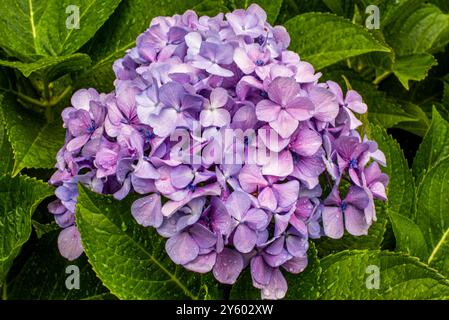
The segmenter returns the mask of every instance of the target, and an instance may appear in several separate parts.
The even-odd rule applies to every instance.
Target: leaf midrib
[[[31,28],[35,52],[37,52],[36,47],[37,49],[36,38],[36,30],[35,26],[34,17],[33,7],[32,0],[28,0],[29,8],[29,17]]]

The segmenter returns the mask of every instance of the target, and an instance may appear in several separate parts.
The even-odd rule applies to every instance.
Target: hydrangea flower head
[[[65,144],[57,155],[57,170],[49,182],[56,186],[57,199],[48,206],[62,230],[58,243],[62,255],[71,260],[76,259],[83,251],[74,217],[78,182],[97,192],[123,199],[131,192],[141,195],[129,209],[138,224],[156,229],[161,236],[167,238],[165,249],[172,262],[198,273],[212,272],[218,282],[234,285],[243,270],[249,267],[254,287],[261,289],[262,298],[283,299],[288,289],[284,273],[298,274],[306,268],[309,240],[325,236],[338,239],[346,232],[355,235],[365,235],[376,218],[374,199],[386,200],[387,177],[378,165],[385,165],[385,157],[374,142],[360,136],[357,130],[362,124],[355,114],[366,113],[367,107],[360,95],[352,89],[345,94],[338,84],[331,81],[319,83],[320,74],[288,48],[290,38],[284,26],[270,26],[264,9],[254,4],[245,9],[210,17],[199,17],[192,11],[170,17],[156,17],[137,39],[136,45],[112,65],[116,76],[114,92],[102,95],[93,89],[76,91],[71,104],[62,114],[67,133]],[[349,191],[342,197],[341,186],[350,183]]]

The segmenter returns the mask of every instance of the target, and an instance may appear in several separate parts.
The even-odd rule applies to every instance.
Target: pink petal
[[[343,218],[341,210],[337,207],[324,207],[323,210],[322,215],[324,231],[327,236],[334,239],[340,239],[344,233]]]

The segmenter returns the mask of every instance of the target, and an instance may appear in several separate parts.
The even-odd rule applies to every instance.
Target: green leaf
[[[13,280],[8,289],[8,299],[14,300],[18,299],[23,300],[64,300],[107,299],[113,297],[105,287],[101,283],[95,274],[84,255],[74,261],[69,261],[63,258],[58,251],[57,242],[59,231],[54,231],[44,235],[32,249],[32,254],[26,261],[19,273]],[[67,289],[66,282],[69,277],[75,274],[72,268],[66,268],[70,266],[75,266],[79,268],[79,289]]]
[[[382,45],[365,29],[345,19],[332,14],[322,13],[306,13],[295,17],[285,23],[291,37],[291,49],[297,52],[303,60],[308,61],[314,65],[317,70],[338,62],[345,59],[370,52],[378,51],[389,52],[390,49]]]
[[[377,142],[380,150],[384,152],[387,162],[387,167],[383,168],[384,172],[389,175],[390,180],[387,189],[388,200],[386,204],[387,208],[387,214],[391,222],[396,240],[397,250],[422,257],[426,255],[427,249],[423,241],[423,235],[419,227],[414,223],[415,199],[415,185],[413,177],[403,153],[398,143],[383,129],[377,126],[370,126],[371,139]]]
[[[132,199],[117,201],[111,197],[96,194],[80,186],[77,206],[76,221],[81,234],[84,249],[93,268],[106,287],[120,299],[207,299],[219,297],[217,283],[210,280],[211,276],[202,276],[196,273],[185,270],[182,266],[175,265],[170,259],[164,250],[165,240],[152,229],[142,227],[136,223],[130,212]]]
[[[425,5],[420,8],[409,15],[403,23],[399,24],[396,23],[394,27],[385,29],[386,36],[389,44],[393,47],[399,56],[403,56],[415,53],[433,53],[443,48],[449,41],[449,15],[442,13],[438,7],[431,5]]]
[[[406,113],[397,100],[389,96],[384,92],[376,89],[371,83],[355,80],[351,80],[352,87],[360,93],[368,106],[368,116],[370,123],[378,125],[386,128],[390,128],[402,122],[413,122],[417,121],[414,115]]]
[[[53,189],[43,182],[23,176],[19,176],[14,178],[8,175],[0,176],[0,232],[1,236],[0,249],[0,288],[14,259],[18,254],[22,246],[28,239],[31,233],[31,217],[33,212],[41,201],[53,193]]]
[[[196,5],[192,8],[198,15],[199,16],[206,15],[211,17],[215,16],[221,12],[227,12],[228,8],[225,6],[224,1],[220,0],[206,0]]]
[[[413,103],[406,101],[400,100],[402,101],[398,101],[401,105],[404,111],[409,115],[415,118],[417,121],[406,122],[401,122],[394,127],[399,128],[415,134],[421,137],[425,135],[428,130],[430,125],[430,121],[425,111],[419,106]]]
[[[418,196],[416,221],[422,230],[430,253],[427,260],[429,265],[437,269],[445,275],[449,275],[449,217],[448,213],[449,201],[449,158],[447,157],[437,163],[433,168],[428,171],[418,189],[417,198]]]
[[[37,73],[50,82],[58,78],[67,73],[81,70],[90,65],[91,61],[88,55],[78,53],[68,56],[48,57],[44,57],[34,62],[27,63],[18,61],[14,61],[0,60],[0,65],[1,65],[17,69],[26,77],[28,77],[32,74]]]
[[[323,1],[330,10],[334,13],[340,16],[342,16],[348,18],[352,18],[354,14],[355,2],[354,0],[323,0]]]
[[[50,223],[46,223],[44,224],[37,221],[33,219],[32,222],[32,224],[38,238],[39,239],[43,237],[43,236],[56,230],[60,230],[60,227],[55,223],[57,222],[53,221]],[[45,212],[48,213],[48,212],[49,211]]]
[[[6,129],[4,125],[4,121],[0,112],[0,176],[12,172],[14,163],[13,152],[10,144],[8,140]],[[0,95],[0,104],[1,106],[1,101],[4,96]]]
[[[65,131],[62,126],[56,123],[48,124],[37,114],[17,104],[12,95],[5,95],[3,100],[0,105],[7,128],[8,137],[14,152],[15,164],[14,162],[13,176],[17,175],[23,168],[53,168],[55,163],[56,154],[63,144],[64,140]]]
[[[436,109],[433,107],[433,112],[431,125],[420,146],[413,162],[413,172],[417,181],[421,181],[426,172],[439,162],[441,160],[449,155],[449,123],[443,119]]]
[[[3,0],[0,4],[2,15],[0,19],[0,46],[4,48],[8,54],[16,57],[25,62],[36,60],[41,56],[48,56],[67,55],[75,52],[86,42],[90,39],[113,12],[120,0],[34,0]],[[79,8],[79,28],[68,28],[66,22],[73,22],[74,14],[70,9],[75,7]]]
[[[89,40],[104,23],[114,11],[119,4],[121,0],[50,0],[36,28],[36,33],[39,35],[38,40],[38,45],[42,51],[50,55],[64,55],[72,53],[76,51]],[[71,16],[77,12],[69,10],[76,7],[79,8],[79,28],[67,28],[67,22],[71,22]]]
[[[409,81],[419,81],[424,80],[427,76],[428,72],[431,68],[437,64],[437,62],[434,57],[430,54],[426,53],[416,53],[411,55],[396,57],[395,63],[393,65],[393,71],[396,76],[404,87],[409,91]]]
[[[444,277],[415,258],[400,254],[383,251],[362,251],[354,250],[341,252],[327,257],[321,260],[322,273],[320,284],[322,290],[320,299],[352,299],[356,300],[365,299],[369,300],[378,299],[449,299],[449,283]],[[379,289],[368,289],[366,283],[372,283],[369,277],[374,275],[373,271],[367,268],[371,266],[379,267]]]
[[[421,6],[424,0],[397,0],[393,1],[389,0],[359,0],[360,4],[360,8],[363,12],[367,6],[371,5],[375,5],[379,7],[380,17],[380,25],[381,29],[387,30],[397,25],[401,25],[407,18]]]
[[[414,180],[402,150],[397,142],[382,128],[371,124],[370,129],[371,134],[370,138],[378,143],[379,148],[385,155],[387,163],[387,166],[381,169],[389,176],[390,180],[387,189],[387,197],[388,195],[387,207],[388,213],[397,213],[409,217],[413,217],[413,212],[415,195]]]
[[[149,0],[126,0],[121,3],[115,12],[94,37],[85,47],[86,52],[92,59],[93,63],[91,68],[86,72],[80,75],[76,82],[77,87],[95,87],[98,91],[108,92],[112,90],[115,77],[112,69],[112,65],[115,60],[124,56],[126,51],[135,46],[135,42],[138,35],[147,29],[152,18],[159,16],[165,16],[172,15],[176,13],[182,13],[186,10],[202,2],[199,0],[175,0],[171,1],[159,0],[147,1]]]
[[[256,0],[252,1],[248,0],[231,0],[232,6],[232,10],[239,9],[246,9],[250,4],[255,3],[262,7],[266,12],[267,14],[267,19],[269,23],[273,24],[276,20],[281,8],[283,0]]]
[[[43,54],[38,48],[37,43],[37,39],[38,35],[36,29],[39,21],[45,9],[47,0],[2,0],[0,3],[0,10],[2,13],[0,17],[0,45],[8,54],[16,57],[24,61],[28,61],[33,60]]]

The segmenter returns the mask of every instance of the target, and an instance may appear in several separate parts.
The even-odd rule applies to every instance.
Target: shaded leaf
[[[0,65],[18,69],[25,77],[29,77],[32,73],[37,73],[50,82],[58,78],[67,73],[81,70],[90,65],[91,61],[88,55],[79,53],[67,56],[49,57],[44,57],[34,62],[27,63],[18,61],[14,61],[0,60]]]
[[[422,180],[422,178],[426,173],[429,170],[441,160],[449,155],[449,123],[441,117],[441,116],[434,107],[433,112],[431,125],[420,146],[413,162],[413,172],[418,182]]]
[[[8,299],[33,300],[54,300],[107,299],[113,297],[105,287],[101,283],[93,271],[84,255],[74,261],[69,261],[63,258],[58,251],[57,242],[59,231],[54,231],[44,235],[34,247],[31,255],[26,261],[19,273],[13,281],[8,290]],[[67,289],[66,282],[71,275],[75,276],[75,271],[79,276],[79,289]],[[79,273],[72,268],[78,267]]]
[[[20,176],[13,178],[7,175],[0,176],[0,232],[1,236],[0,249],[0,288],[14,259],[19,253],[22,246],[28,239],[31,233],[31,217],[33,212],[41,201],[53,193],[53,189],[44,182],[29,178],[24,176]]]
[[[48,124],[37,114],[20,106],[11,95],[5,95],[1,104],[1,108],[6,125],[8,137],[14,152],[15,163],[14,164],[13,175],[17,174],[24,168],[53,168],[55,163],[56,154],[63,144],[64,140],[65,131],[60,124],[54,123]]]
[[[409,88],[409,81],[419,81],[424,80],[427,76],[428,72],[431,68],[437,64],[437,62],[434,57],[430,54],[426,53],[417,53],[409,55],[397,57],[393,65],[393,71],[396,76],[404,87],[408,90]]]

